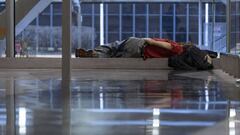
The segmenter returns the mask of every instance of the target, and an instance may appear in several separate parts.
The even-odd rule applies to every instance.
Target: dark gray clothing
[[[131,37],[127,39],[122,41],[117,41],[101,46],[96,47],[95,49],[96,53],[97,51],[98,57],[114,57],[131,58],[138,58],[142,57],[143,47],[144,49],[145,43],[144,39],[141,38]]]

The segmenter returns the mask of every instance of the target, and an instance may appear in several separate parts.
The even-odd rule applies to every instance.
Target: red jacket
[[[177,43],[173,41],[167,39],[153,38],[153,40],[157,41],[161,41],[170,43],[172,47],[172,49],[171,50],[167,50],[167,49],[152,45],[149,45],[145,46],[144,51],[144,56],[145,60],[147,58],[166,58],[176,55],[180,55],[183,51],[183,47]]]

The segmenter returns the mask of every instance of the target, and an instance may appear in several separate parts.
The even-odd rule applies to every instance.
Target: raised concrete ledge
[[[140,58],[72,58],[72,68],[75,69],[154,69],[167,70],[171,69],[168,65],[168,59],[166,58],[157,58],[144,60]],[[0,58],[0,69],[60,69],[61,67],[61,58]],[[214,59],[213,63],[215,69],[219,69],[221,66],[221,61],[218,59]]]
[[[236,55],[228,54],[221,53],[220,56],[220,61],[221,69],[227,73],[228,73],[233,76],[237,78],[240,78],[240,57]]]
[[[77,59],[72,59],[72,67],[78,69],[82,69],[80,68],[86,69],[90,68],[97,69],[95,68],[113,69],[172,69],[168,67],[168,59],[164,58],[158,59],[150,59],[144,60],[140,58],[94,58],[96,59],[90,58],[81,58],[83,59],[75,58]]]
[[[143,59],[139,58],[73,58],[71,64],[72,62],[72,68],[75,69],[159,69],[163,70],[164,69],[172,69],[168,67],[168,61],[166,58],[156,59],[148,59],[144,61]],[[60,69],[61,67],[61,58],[1,58],[0,61],[0,69]]]
[[[49,69],[47,68],[51,69],[60,68],[61,66],[61,59],[59,58],[1,58],[0,61],[0,68],[3,69]]]

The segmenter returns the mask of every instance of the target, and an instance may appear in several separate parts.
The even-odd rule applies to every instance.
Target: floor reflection
[[[4,78],[0,79],[0,134],[15,135],[56,135],[77,134],[104,135],[121,134],[156,135],[164,134],[169,135],[178,135],[203,133],[206,134],[221,134],[238,135],[240,132],[239,128],[240,126],[240,104],[239,100],[233,100],[225,95],[226,87],[218,80],[214,74],[197,72],[191,74],[191,76],[182,76],[181,73],[169,72],[164,79],[141,79],[137,80],[115,79],[74,79],[71,83],[71,90],[65,89],[61,91],[61,80],[57,78],[43,79],[36,78],[30,79]],[[214,129],[218,126],[218,130]],[[198,77],[192,76],[194,74]]]

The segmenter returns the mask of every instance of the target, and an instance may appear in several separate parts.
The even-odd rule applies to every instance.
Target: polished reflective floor
[[[240,135],[240,88],[233,78],[219,70],[192,72],[186,72],[162,70],[107,70],[74,70],[72,74],[71,89],[62,88],[60,70],[0,70],[0,135],[103,135]]]

